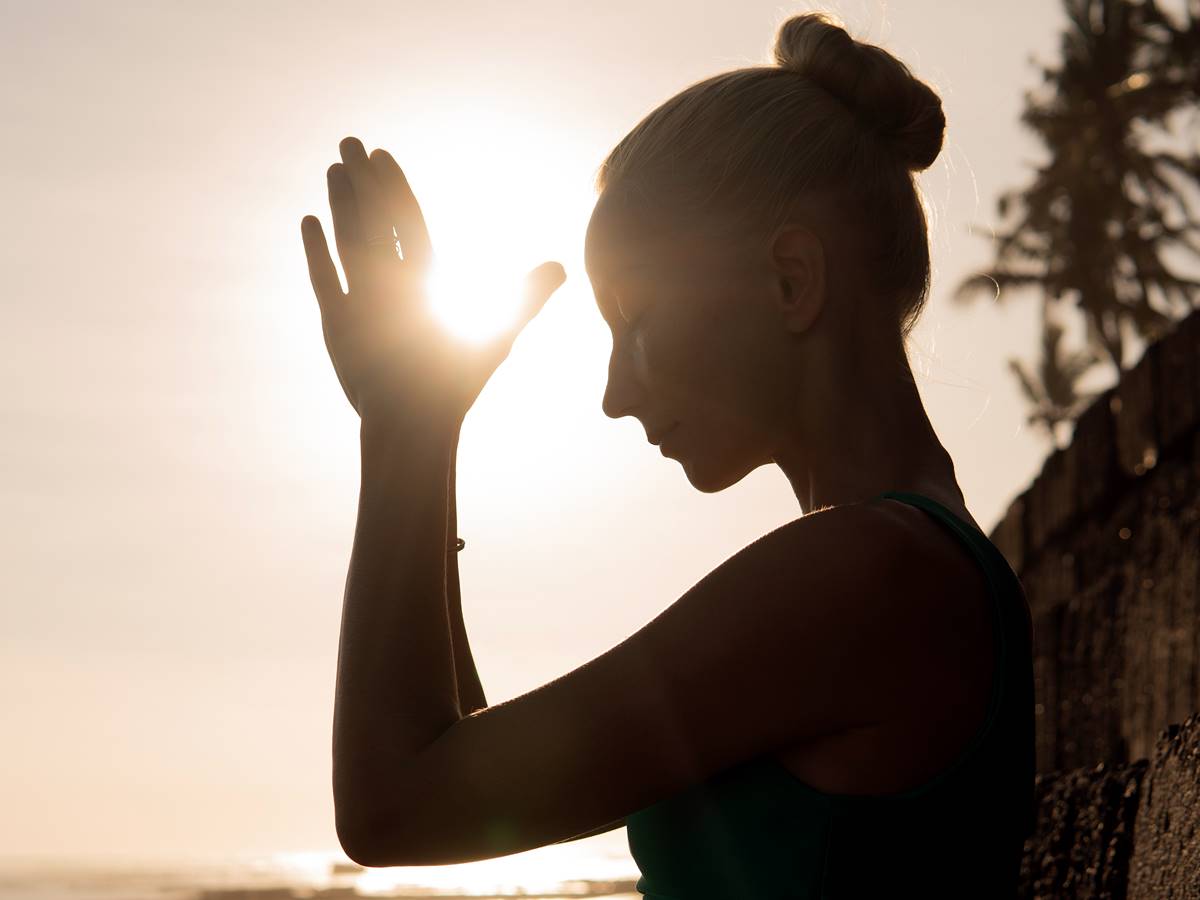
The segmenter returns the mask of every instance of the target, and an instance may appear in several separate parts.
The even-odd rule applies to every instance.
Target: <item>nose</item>
[[[609,363],[608,378],[602,401],[602,408],[605,414],[611,418],[616,419],[633,414],[634,407],[642,399],[642,389],[636,380],[626,357],[619,346],[614,346]]]

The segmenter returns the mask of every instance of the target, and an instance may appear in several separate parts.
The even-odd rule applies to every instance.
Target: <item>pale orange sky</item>
[[[439,255],[464,257],[487,245],[523,271],[548,258],[563,261],[569,279],[523,336],[466,421],[458,470],[465,617],[489,701],[512,697],[582,664],[632,633],[738,548],[801,512],[782,473],[765,467],[718,496],[696,493],[676,462],[661,457],[632,418],[613,422],[600,412],[609,343],[581,264],[593,172],[609,148],[654,105],[701,76],[764,60],[776,24],[811,5],[770,2],[390,3],[334,3],[6,4],[0,15],[0,92],[4,335],[0,461],[0,647],[4,764],[0,769],[0,846],[8,854],[160,856],[336,847],[330,787],[330,729],[341,594],[353,533],[358,480],[357,423],[327,360],[299,236],[300,217],[316,212],[329,228],[324,172],[348,133],[390,150],[405,169],[425,209]],[[1037,304],[1032,296],[960,310],[948,304],[952,285],[990,260],[989,242],[968,234],[968,223],[993,224],[996,194],[1025,180],[1040,148],[1017,125],[1022,91],[1036,83],[1029,54],[1048,60],[1058,41],[1055,2],[846,2],[822,5],[843,17],[857,37],[885,44],[942,93],[949,124],[945,152],[921,182],[933,209],[934,289],[913,345],[913,364],[935,428],[954,457],[970,509],[986,529],[1041,468],[1047,444],[1030,430],[1005,358],[1035,353]]]

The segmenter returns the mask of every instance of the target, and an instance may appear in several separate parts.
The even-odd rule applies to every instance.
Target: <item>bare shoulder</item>
[[[904,672],[918,668],[922,659],[928,661],[966,628],[987,627],[987,579],[958,539],[923,509],[892,499],[877,499],[863,503],[831,508],[803,518],[810,521],[810,529],[795,534],[794,540],[805,547],[806,557],[816,552],[829,555],[822,568],[829,576],[861,590],[852,605],[863,615],[872,615],[890,629],[891,639],[879,658],[881,665],[890,666],[899,685]],[[965,509],[959,510],[948,500],[942,503],[971,525],[978,527]],[[964,598],[978,598],[978,603],[964,602]],[[855,566],[865,571],[854,575]]]
[[[941,624],[930,631],[931,635],[945,635],[961,632],[964,623],[971,622],[977,631],[986,624],[990,617],[988,584],[984,573],[960,539],[951,533],[948,528],[922,509],[893,499],[878,499],[862,506],[890,522],[889,529],[895,536],[898,555],[897,563],[902,579],[901,590],[915,609],[924,609]],[[958,517],[982,533],[981,529],[963,505],[948,498],[937,500]]]
[[[986,715],[994,667],[989,591],[981,570],[955,536],[924,510],[895,500],[882,500],[863,505],[873,509],[875,522],[887,521],[885,540],[895,540],[895,583],[882,587],[892,638],[865,676],[881,686],[877,693],[880,703],[870,726],[800,742],[776,756],[802,781],[822,791],[844,794],[886,794],[909,789],[927,781],[957,757]],[[939,502],[973,526],[970,514],[939,498]]]
[[[880,513],[892,519],[906,549],[900,567],[907,597],[924,618],[919,627],[908,631],[908,638],[921,653],[912,654],[903,670],[908,702],[897,702],[893,716],[931,716],[939,710],[985,707],[994,667],[991,594],[984,572],[958,537],[922,509],[894,500],[882,500],[875,503]],[[982,531],[966,509],[948,498],[938,501],[962,520]],[[913,618],[909,623],[916,626],[920,620]]]

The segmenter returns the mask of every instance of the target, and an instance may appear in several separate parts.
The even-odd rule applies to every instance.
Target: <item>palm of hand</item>
[[[324,338],[333,366],[348,400],[362,418],[388,418],[412,426],[436,425],[457,428],[495,369],[503,361],[523,326],[534,317],[565,276],[559,263],[546,263],[533,270],[526,281],[526,301],[515,325],[485,344],[472,344],[456,339],[433,319],[427,300],[426,280],[432,259],[432,246],[419,205],[401,169],[387,152],[377,148],[369,157],[355,137],[341,141],[342,163],[333,164],[327,174],[336,245],[349,290],[342,291],[319,220],[307,215],[301,225],[311,282],[320,306]],[[395,252],[398,241],[404,258]]]

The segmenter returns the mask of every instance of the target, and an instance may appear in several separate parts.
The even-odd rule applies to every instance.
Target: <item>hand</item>
[[[566,278],[560,263],[546,262],[527,275],[524,306],[514,326],[483,345],[458,340],[436,322],[428,305],[426,283],[433,252],[420,207],[400,167],[387,152],[376,148],[368,158],[361,141],[350,136],[340,143],[341,161],[328,169],[328,187],[336,244],[349,290],[343,294],[319,220],[309,215],[301,221],[310,279],[320,307],[325,342],[336,373],[350,403],[364,420],[385,418],[410,427],[441,426],[457,429],[495,368],[507,357],[515,338]],[[403,259],[395,251],[398,240]]]

